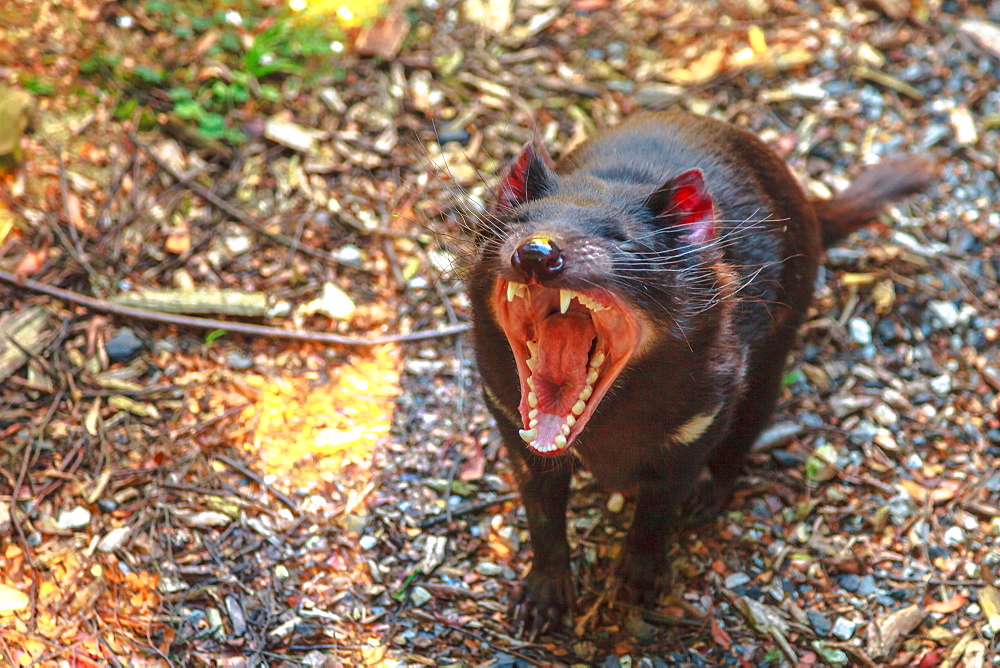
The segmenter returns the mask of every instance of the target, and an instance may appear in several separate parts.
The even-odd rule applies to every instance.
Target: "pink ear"
[[[521,152],[502,177],[497,192],[497,207],[501,209],[512,209],[526,202],[537,198],[543,195],[555,185],[555,174],[549,169],[552,162],[546,150],[533,142],[527,142]]]
[[[685,227],[682,239],[696,243],[705,243],[715,237],[716,223],[712,198],[706,186],[700,169],[694,169],[683,173],[668,180],[647,199],[646,205],[654,215],[668,225]]]

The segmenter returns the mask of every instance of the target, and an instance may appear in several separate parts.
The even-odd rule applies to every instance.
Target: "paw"
[[[654,608],[661,592],[661,585],[668,571],[666,551],[633,550],[626,557],[624,564],[623,578],[628,596],[630,601],[642,608]]]
[[[702,481],[685,506],[681,516],[682,526],[689,527],[712,523],[729,504],[736,486],[736,480],[722,481],[711,478]]]
[[[574,584],[571,571],[568,565],[540,569],[535,565],[525,580],[520,592],[513,598],[509,615],[513,622],[518,635],[533,639],[545,631],[562,628],[564,617],[572,612],[575,600]]]

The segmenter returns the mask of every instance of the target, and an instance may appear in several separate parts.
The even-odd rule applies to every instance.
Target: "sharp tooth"
[[[561,431],[564,436],[568,436],[571,430],[570,426],[567,424],[563,424],[561,428]]]
[[[560,434],[555,437],[554,441],[555,447],[561,448],[565,447],[567,443],[567,439],[564,435]]]
[[[528,385],[529,389],[530,390],[534,390],[534,383],[533,376],[529,376],[526,380],[526,384]]]
[[[560,311],[563,315],[566,313],[570,305],[570,303],[574,295],[573,291],[571,290],[560,289]]]
[[[565,424],[570,427],[574,426],[576,422],[576,418],[574,415],[570,414],[570,415],[566,416],[566,420]]]
[[[519,436],[527,443],[531,443],[537,436],[537,429],[531,429],[529,430],[519,430]]]
[[[536,418],[532,418],[534,419],[530,419],[529,424],[530,425],[528,425],[530,429],[533,429],[538,426],[538,419]]]
[[[525,343],[531,357],[536,357],[538,349],[538,345],[537,341],[528,340]]]
[[[532,356],[525,361],[527,367],[532,371],[534,370],[536,363],[536,361]]]
[[[584,400],[578,400],[572,407],[572,413],[577,416],[581,415],[584,410],[586,405]]]
[[[592,395],[593,389],[590,385],[587,385],[578,397],[583,401],[587,401]]]
[[[587,373],[586,381],[588,385],[592,385],[596,380],[598,376],[598,372],[596,369],[592,369]]]
[[[591,368],[599,369],[605,360],[606,356],[602,351],[595,352],[595,354],[590,363]]]
[[[529,391],[528,396],[528,401],[529,407],[533,408],[537,407],[538,403],[537,394],[533,391]]]
[[[508,282],[507,287],[507,301],[512,302],[517,293],[516,288],[516,284],[513,282]]]
[[[528,415],[529,419],[533,419],[538,417],[539,413],[539,411],[537,408],[533,408],[529,411]]]

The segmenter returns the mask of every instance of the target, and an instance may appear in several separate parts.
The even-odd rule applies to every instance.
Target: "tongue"
[[[532,376],[540,410],[545,413],[561,415],[568,414],[585,386],[590,351],[597,332],[589,315],[572,313],[555,314],[545,318],[537,329],[538,343],[538,358]]]

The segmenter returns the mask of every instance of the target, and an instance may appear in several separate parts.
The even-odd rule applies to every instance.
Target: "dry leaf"
[[[963,606],[968,603],[968,598],[961,594],[956,594],[947,600],[936,602],[926,605],[926,611],[931,612],[946,614],[953,612],[959,609]]]
[[[926,617],[929,612],[919,606],[913,605],[906,608],[881,616],[868,626],[868,641],[867,645],[868,653],[875,659],[893,655],[897,646],[904,636],[913,631]]]
[[[398,9],[395,9],[362,30],[355,43],[355,48],[359,54],[366,56],[378,56],[388,60],[393,59],[398,53],[410,29],[410,25],[404,13]]]
[[[182,219],[178,219],[176,226],[170,233],[165,243],[165,250],[170,253],[177,255],[187,252],[191,246],[190,232],[186,222]]]
[[[986,21],[968,19],[959,22],[958,27],[961,32],[969,36],[985,51],[996,59],[1000,59],[1000,27],[993,23]]]
[[[902,20],[908,17],[912,10],[912,5],[910,0],[872,0],[872,4],[876,5],[885,14],[892,19],[897,20]]]
[[[672,83],[687,85],[697,85],[711,80],[722,71],[726,54],[725,49],[720,47],[708,52],[692,62],[685,68],[678,68],[665,73],[665,77]]]
[[[952,479],[942,480],[934,489],[929,489],[912,480],[902,480],[899,484],[911,497],[916,502],[922,504],[929,498],[935,504],[944,502],[953,499],[962,485],[961,481]]]
[[[9,586],[0,584],[0,613],[18,610],[25,608],[29,602],[29,597],[19,590]]]
[[[993,586],[988,585],[979,589],[978,594],[979,602],[986,616],[988,624],[994,633],[1000,632],[1000,592]]]

